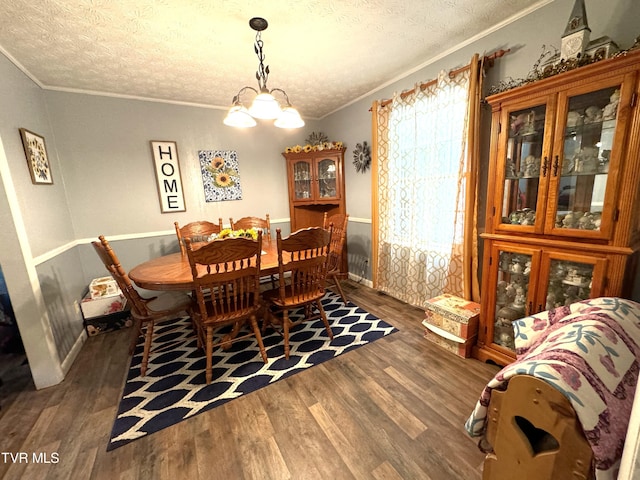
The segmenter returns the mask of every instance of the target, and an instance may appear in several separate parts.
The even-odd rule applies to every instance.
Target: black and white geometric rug
[[[305,322],[290,331],[290,360],[285,360],[282,336],[269,328],[262,338],[268,355],[268,364],[263,363],[255,338],[235,342],[227,352],[217,348],[213,353],[213,380],[209,386],[205,381],[205,360],[203,350],[197,348],[196,338],[189,317],[163,325],[156,326],[151,356],[146,377],[139,377],[142,352],[142,337],[133,357],[107,450],[112,450],[132,441],[158,431],[318,364],[395,332],[395,328],[350,302],[345,305],[338,296],[328,291],[322,301],[335,337],[331,342],[321,320]]]

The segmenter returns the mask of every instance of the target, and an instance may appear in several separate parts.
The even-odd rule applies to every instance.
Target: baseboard
[[[373,285],[372,281],[365,278],[357,275],[350,272],[349,275],[349,279],[358,283],[366,286],[373,289]]]
[[[82,328],[81,332],[71,349],[62,363],[61,368],[65,377],[74,362],[87,338],[87,336],[85,328]]]

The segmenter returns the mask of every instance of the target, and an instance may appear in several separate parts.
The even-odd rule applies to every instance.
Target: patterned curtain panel
[[[446,293],[465,297],[464,271],[465,253],[464,243],[469,174],[468,156],[469,92],[471,71],[467,68],[453,76],[443,71],[436,81],[416,88],[410,93],[396,96],[385,106],[374,105],[375,124],[374,141],[376,161],[374,165],[374,206],[374,238],[377,254],[374,258],[374,285],[380,290],[413,305],[422,306],[427,299]]]

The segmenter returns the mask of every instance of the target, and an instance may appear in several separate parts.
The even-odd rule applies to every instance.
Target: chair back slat
[[[230,319],[244,317],[252,310],[256,310],[259,304],[259,287],[262,241],[262,234],[259,230],[257,240],[246,238],[229,238],[215,240],[195,248],[190,240],[185,241],[187,253],[191,267],[197,304],[204,324],[213,323],[228,323]]]

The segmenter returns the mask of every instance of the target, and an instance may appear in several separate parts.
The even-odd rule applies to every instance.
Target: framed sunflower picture
[[[242,199],[242,194],[239,171],[239,166],[237,152],[230,150],[205,150],[198,153],[203,182],[204,192],[206,202],[212,202],[234,200],[238,200]]]
[[[33,184],[53,184],[53,180],[48,155],[46,149],[45,140],[42,136],[23,128],[19,128],[28,166]]]

